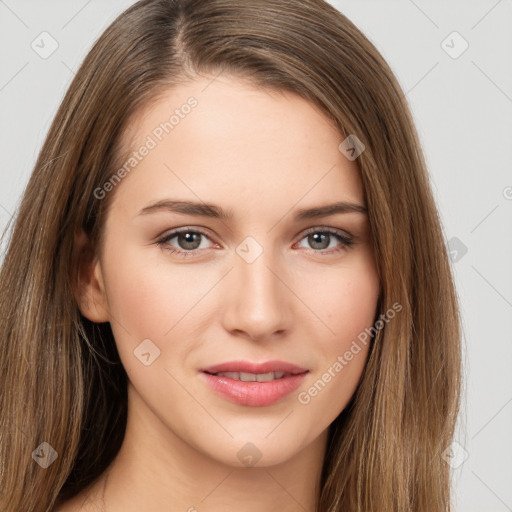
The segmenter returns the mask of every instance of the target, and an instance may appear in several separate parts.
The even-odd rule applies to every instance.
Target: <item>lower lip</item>
[[[211,388],[225,398],[239,405],[256,406],[267,406],[275,403],[295,390],[300,386],[308,372],[290,376],[266,382],[248,382],[240,381],[226,377],[212,375],[201,371],[202,377]]]

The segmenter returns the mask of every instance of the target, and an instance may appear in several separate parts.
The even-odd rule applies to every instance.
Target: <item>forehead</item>
[[[348,200],[364,202],[362,185],[356,163],[347,159],[337,148],[345,137],[316,105],[293,93],[259,88],[237,78],[222,75],[218,77],[202,77],[165,91],[133,116],[123,138],[125,164],[133,153],[145,147],[149,148],[143,158],[139,155],[123,185],[130,185],[140,196],[157,194],[172,190],[171,196],[176,196],[176,188],[191,200],[206,197],[216,203],[216,197],[209,197],[213,191],[222,192],[223,198],[240,199],[258,196],[260,200],[275,198],[291,204],[307,194],[313,202],[317,199]]]

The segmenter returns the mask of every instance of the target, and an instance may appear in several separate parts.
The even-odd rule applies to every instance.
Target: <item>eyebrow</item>
[[[232,220],[235,216],[231,209],[226,210],[217,205],[200,202],[165,199],[166,200],[161,200],[142,209],[138,215],[144,215],[164,211],[175,213],[208,217],[224,220]],[[310,208],[299,209],[295,212],[294,219],[296,221],[327,216],[342,213],[359,213],[365,215],[369,213],[365,206],[359,204],[343,201],[334,203]]]

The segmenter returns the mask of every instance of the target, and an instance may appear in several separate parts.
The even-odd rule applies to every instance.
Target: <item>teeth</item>
[[[262,374],[258,374],[257,377],[257,381],[260,382],[264,382],[271,381],[275,379],[280,378],[279,374],[282,374],[282,372],[268,372],[270,373]]]
[[[257,375],[255,374],[243,372],[240,372],[239,376],[239,380],[246,382],[250,382],[257,381]]]
[[[240,373],[238,372],[225,372],[223,373],[219,373],[215,375],[220,376],[231,378],[231,379],[240,380]]]
[[[256,374],[245,372],[221,372],[214,375],[229,378],[246,382],[266,382],[282,378],[285,376],[285,372],[270,372],[263,374]]]

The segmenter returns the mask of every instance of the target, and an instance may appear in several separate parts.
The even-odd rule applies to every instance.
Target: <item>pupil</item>
[[[192,249],[196,249],[200,244],[200,237],[201,235],[197,233],[193,233],[187,232],[186,233],[182,233],[179,238],[180,246],[184,249],[190,250]],[[194,241],[194,237],[197,237],[197,240]]]
[[[309,236],[311,237],[312,241],[310,240],[311,245],[315,248],[319,249],[323,249],[327,248],[329,244],[328,241],[328,237],[329,236],[324,233],[315,233]],[[322,242],[319,238],[320,237],[324,237],[323,244]],[[314,244],[319,244],[320,246],[319,247]],[[324,243],[327,241],[327,244]]]

